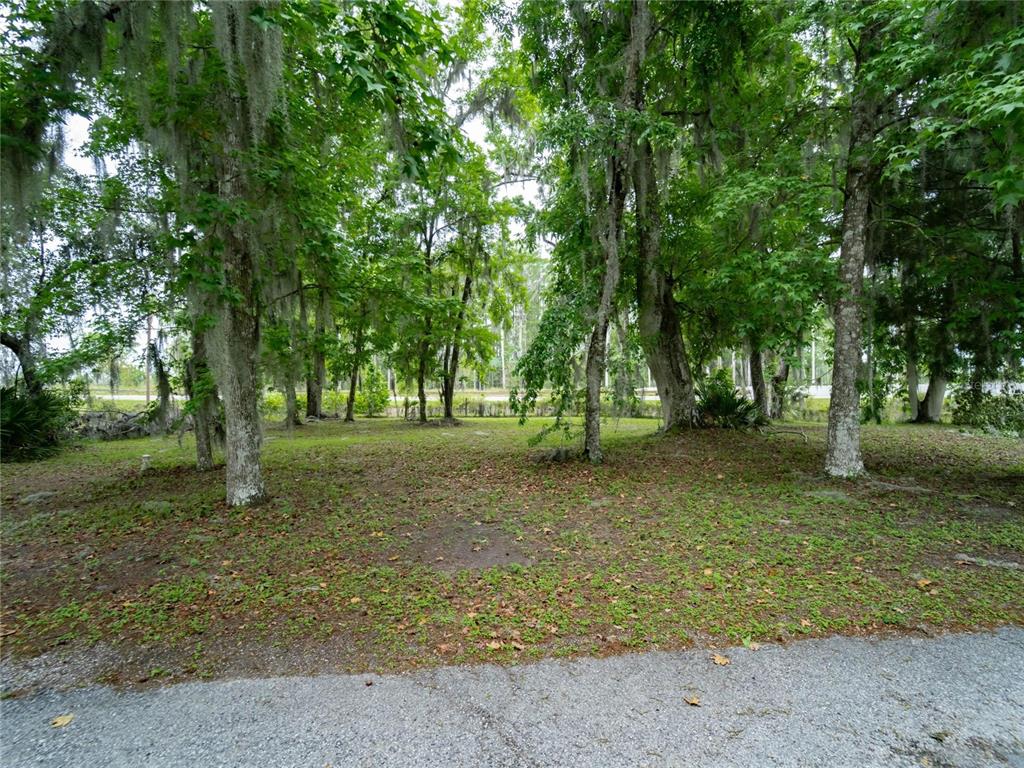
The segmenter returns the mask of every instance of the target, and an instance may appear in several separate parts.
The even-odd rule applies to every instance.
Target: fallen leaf
[[[809,620],[805,618],[806,619],[801,619],[800,623],[802,627],[808,627],[812,626],[812,622]]]
[[[926,578],[922,578],[917,580],[917,585],[920,589],[924,589],[933,583],[932,581]]]
[[[686,703],[692,706],[698,707],[701,706],[701,702],[699,698],[695,696],[685,698]]]
[[[74,718],[74,714],[70,713],[69,714],[58,716],[54,718],[51,722],[51,726],[56,728],[63,727],[69,724]]]
[[[723,666],[731,664],[731,660],[727,657],[716,653],[711,657],[715,665]]]
[[[489,650],[498,650],[503,647],[503,643],[498,640],[494,640],[487,643],[486,646]]]
[[[703,572],[705,576],[711,576],[713,573],[713,569],[711,568],[705,568]]]
[[[388,561],[389,561],[393,562],[398,560],[400,556],[396,555],[395,555],[388,557]]]
[[[353,597],[349,600],[350,604],[357,604],[361,602],[361,598],[359,597]]]

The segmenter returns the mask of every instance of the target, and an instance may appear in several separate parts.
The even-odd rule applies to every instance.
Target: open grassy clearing
[[[962,434],[946,427],[866,427],[863,441],[871,479],[856,483],[825,480],[819,471],[825,438],[821,426],[803,426],[808,438],[705,430],[672,437],[655,436],[655,421],[608,422],[606,465],[539,462],[527,442],[537,425],[520,428],[513,420],[471,419],[456,427],[417,426],[393,420],[324,423],[268,432],[264,464],[272,502],[240,512],[223,504],[223,472],[197,473],[191,466],[191,446],[168,439],[86,444],[45,462],[3,467],[3,654],[16,665],[29,657],[76,659],[62,674],[116,683],[197,676],[405,668],[481,660],[507,661],[848,632],[985,626],[1024,620],[1024,570],[958,563],[958,554],[1024,564],[1024,444],[1010,439]],[[153,470],[140,472],[142,453],[153,455]]]

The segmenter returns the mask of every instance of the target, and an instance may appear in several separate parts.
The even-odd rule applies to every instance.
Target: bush
[[[385,412],[389,402],[389,392],[386,379],[379,369],[371,363],[366,368],[362,379],[363,386],[361,391],[356,393],[355,409],[370,417],[376,416]]]
[[[344,410],[347,400],[347,393],[333,389],[325,389],[323,393],[322,408],[325,413],[331,412],[337,414]]]
[[[713,375],[697,385],[697,405],[700,422],[705,426],[712,426],[735,429],[746,429],[768,423],[755,403],[742,395],[733,385],[730,373],[727,369],[719,369]]]
[[[998,395],[964,389],[955,396],[953,412],[953,424],[981,428],[1011,434],[1024,435],[1024,390],[1013,391]]]
[[[285,399],[282,393],[275,391],[265,392],[260,404],[260,414],[267,418],[283,416],[285,409]]]
[[[38,459],[55,453],[68,434],[68,428],[77,416],[72,396],[50,390],[46,390],[34,395],[18,391],[15,387],[0,388],[0,458],[4,461],[22,461]]]
[[[284,418],[286,414],[286,402],[285,395],[279,391],[265,392],[260,403],[259,409],[262,416],[267,419],[276,418]],[[306,394],[296,394],[296,412],[301,420],[305,416],[306,410]]]

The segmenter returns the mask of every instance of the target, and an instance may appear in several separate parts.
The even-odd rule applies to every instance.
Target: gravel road
[[[355,766],[586,766],[858,766],[1013,766],[1024,768],[1024,628],[1010,627],[993,632],[872,640],[837,637],[750,650],[739,647],[720,651],[731,663],[717,666],[710,651],[634,654],[599,660],[551,661],[510,668],[487,666],[445,668],[406,675],[252,679],[182,684],[137,692],[96,688],[34,694],[0,703],[3,766],[104,766],[246,766],[332,768]],[[64,727],[52,727],[52,719],[70,713],[75,717]]]

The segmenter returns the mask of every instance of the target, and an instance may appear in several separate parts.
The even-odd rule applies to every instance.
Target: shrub
[[[38,459],[56,453],[68,433],[68,429],[76,417],[72,396],[49,390],[45,390],[34,395],[19,391],[14,387],[0,388],[0,458],[4,461],[21,461]]]
[[[347,400],[347,393],[334,389],[326,389],[323,393],[322,408],[325,413],[329,412],[337,414],[344,410]]]
[[[269,419],[274,418],[284,418],[286,413],[286,401],[284,393],[277,391],[265,392],[260,403],[259,409],[262,416]],[[305,416],[307,399],[305,394],[296,394],[296,412],[301,420]]]
[[[725,369],[719,369],[714,374],[697,385],[697,405],[700,422],[705,426],[715,426],[723,428],[742,429],[750,428],[768,423],[756,404],[741,394],[733,385],[729,371]]]
[[[389,392],[385,375],[371,362],[366,368],[362,380],[363,386],[361,391],[356,394],[355,408],[369,417],[374,417],[385,412],[389,402]]]
[[[976,427],[1012,434],[1024,434],[1024,390],[1011,391],[998,395],[964,389],[956,394],[953,411],[953,424]]]
[[[277,417],[283,415],[285,410],[285,399],[282,393],[275,391],[265,392],[260,404],[260,413],[266,418]]]

